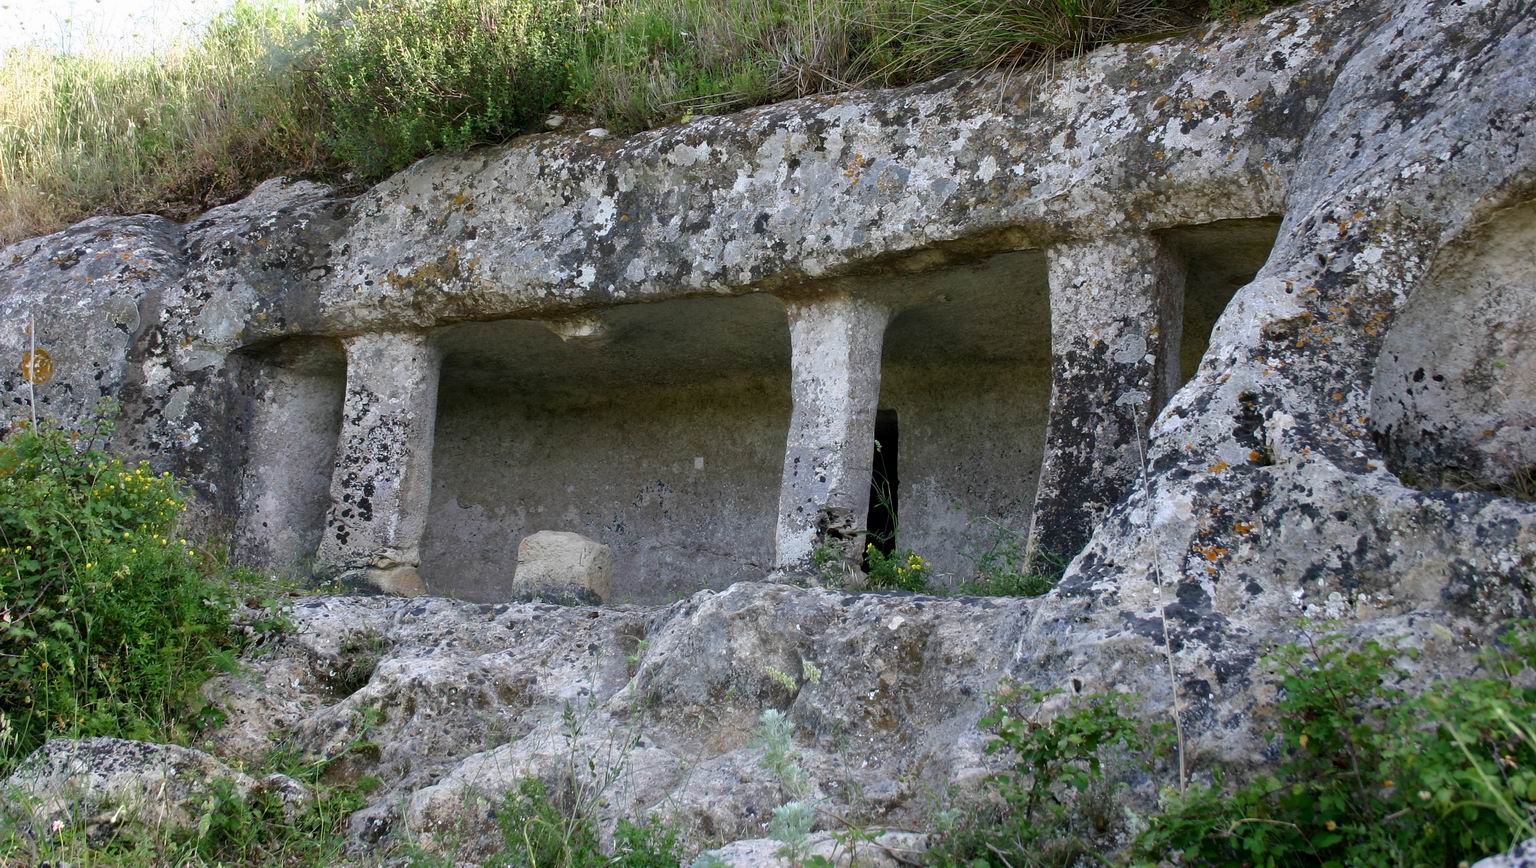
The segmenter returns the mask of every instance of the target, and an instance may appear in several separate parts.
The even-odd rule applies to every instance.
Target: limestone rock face
[[[540,531],[523,538],[519,544],[513,586],[516,594],[556,593],[574,591],[579,595],[590,594],[599,604],[612,598],[613,553],[610,547],[575,533],[558,531]]]
[[[300,602],[291,611],[294,627],[239,675],[217,678],[203,692],[228,713],[228,723],[213,736],[219,754],[258,758],[275,737],[317,758],[340,753],[364,734],[379,750],[345,760],[355,773],[382,781],[351,825],[360,842],[408,834],[435,848],[485,854],[499,841],[488,809],[526,778],[539,778],[554,790],[573,779],[584,791],[602,794],[592,808],[606,836],[620,819],[657,815],[679,824],[692,844],[763,837],[774,809],[789,799],[752,738],[765,709],[786,714],[813,799],[829,811],[877,826],[916,827],[939,795],[974,793],[994,763],[976,726],[991,691],[1020,667],[1033,600],[942,599],[907,595],[852,595],[766,583],[739,583],[723,593],[703,592],[672,606],[608,608],[523,603],[489,606],[428,597],[330,596]],[[370,667],[357,679],[328,678],[363,634],[372,637]],[[817,830],[840,828],[820,813]]]
[[[615,564],[719,565],[666,588],[695,594],[670,605],[575,607],[350,596],[303,600],[277,649],[206,692],[229,711],[218,752],[254,756],[275,732],[318,757],[339,754],[368,727],[377,754],[347,760],[384,783],[352,821],[360,841],[406,830],[445,848],[489,846],[487,814],[460,807],[532,775],[555,783],[585,768],[619,768],[599,817],[662,812],[705,842],[760,839],[783,793],[750,736],[765,709],[787,714],[816,803],[881,828],[921,824],[934,792],[974,792],[992,765],[976,720],[1003,679],[1060,691],[1132,693],[1147,718],[1180,717],[1192,770],[1260,764],[1276,688],[1258,661],[1314,618],[1353,638],[1401,638],[1419,677],[1460,673],[1501,623],[1536,614],[1536,506],[1529,498],[1533,444],[1531,249],[1536,240],[1536,18],[1523,0],[1303,1],[1251,22],[1097,51],[1045,78],[952,78],[902,90],[807,99],[618,139],[557,132],[423,162],[351,200],[309,183],[274,182],[183,227],[150,218],[99,219],[0,251],[0,324],[34,316],[56,368],[38,401],[67,414],[105,392],[126,403],[120,444],[190,478],[209,526],[235,527],[251,551],[434,581],[429,554],[564,522],[613,544]],[[887,387],[953,399],[901,408],[901,459],[931,468],[899,493],[908,518],[972,494],[1075,555],[1055,591],[1034,601],[862,595],[736,580],[817,559],[818,542],[858,540],[872,444]],[[957,420],[1018,403],[1035,426],[968,425],[989,450],[947,444]],[[33,385],[0,371],[0,419],[23,419]],[[1265,239],[1250,268],[1225,267],[1221,248],[1257,225]],[[582,437],[592,461],[583,473],[550,471],[567,440]],[[643,438],[612,409],[653,388]],[[1221,286],[1196,342],[1173,331],[1190,328],[1200,287]],[[708,530],[753,511],[729,532],[660,539],[681,517]],[[1033,463],[1004,486],[970,465],[985,450],[997,468]],[[1024,352],[1009,344],[1032,321],[1047,345]],[[0,328],[0,357],[21,358],[20,331]],[[603,463],[609,442],[625,443],[627,476]],[[645,576],[614,569],[613,586],[645,590]],[[923,537],[940,546],[957,529],[936,520]],[[333,417],[306,427],[291,423],[325,403]],[[1148,797],[1168,776],[1125,781]],[[674,303],[691,312],[684,327],[659,314]],[[695,415],[668,420],[685,393]],[[838,369],[806,369],[818,351]]]
[[[1474,863],[1473,868],[1529,868],[1536,865],[1536,838],[1519,844],[1505,853],[1484,859]]]
[[[310,796],[302,784],[284,775],[271,775],[258,780],[231,768],[209,754],[189,748],[111,738],[52,739],[34,753],[0,786],[0,792],[11,807],[23,810],[37,833],[44,834],[58,822],[71,826],[84,822],[93,836],[109,834],[113,827],[133,820],[154,828],[185,828],[195,824],[219,780],[231,783],[235,794],[246,798],[260,791],[276,795],[287,810],[299,809]]]

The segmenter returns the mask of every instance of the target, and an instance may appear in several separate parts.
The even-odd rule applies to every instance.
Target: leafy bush
[[[130,465],[95,448],[111,431],[103,421],[81,436],[53,427],[18,431],[0,443],[0,661],[0,714],[12,744],[0,756],[24,754],[53,733],[165,739],[174,714],[200,683],[218,669],[231,667],[237,638],[231,626],[232,593],[228,585],[208,579],[174,527],[185,503],[176,479],[151,473],[145,464]]]
[[[568,69],[578,50],[582,31],[574,0],[364,0],[336,24],[320,29],[309,56],[313,65],[311,85],[324,109],[327,140],[339,161],[372,178],[400,169],[434,150],[459,149],[512,136],[537,121],[566,94]]]
[[[1352,648],[1337,636],[1279,650],[1270,661],[1281,675],[1285,694],[1279,703],[1277,744],[1285,758],[1276,771],[1229,792],[1219,785],[1199,787],[1170,802],[1138,842],[1138,850],[1151,858],[1178,851],[1186,864],[1286,865],[1295,863],[1457,865],[1500,851],[1536,833],[1536,690],[1516,677],[1536,667],[1536,632],[1522,626],[1484,655],[1479,676],[1437,681],[1411,696],[1403,689],[1410,675],[1400,662],[1411,654],[1373,641]]]
[[[867,584],[869,588],[879,590],[899,590],[920,593],[928,591],[928,581],[933,575],[932,566],[918,554],[908,549],[898,549],[888,555],[881,552],[871,543],[866,549]]]
[[[678,829],[653,817],[638,823],[620,819],[614,831],[615,849],[611,862],[631,868],[674,868],[681,864],[682,854]]]
[[[987,752],[1009,756],[1014,768],[990,777],[987,784],[1001,807],[971,813],[967,822],[940,835],[929,857],[934,864],[1007,864],[1020,865],[1069,864],[1096,851],[1090,840],[1104,837],[1112,830],[1109,805],[1113,789],[1108,769],[1113,761],[1148,768],[1146,756],[1162,743],[1165,726],[1142,723],[1129,715],[1129,697],[1117,694],[1075,696],[1063,710],[1051,717],[1043,711],[1044,703],[1061,692],[1015,687],[1001,691],[979,725],[995,733]]]
[[[587,817],[569,812],[551,799],[543,781],[529,777],[507,796],[496,815],[506,848],[493,864],[513,866],[594,866],[603,864],[596,831]]]
[[[608,865],[618,865],[630,868],[676,868],[681,858],[677,830],[653,818],[639,823],[621,819],[614,832],[615,848],[611,858],[602,852],[592,818],[584,812],[571,810],[553,798],[544,784],[536,778],[527,778],[509,794],[495,814],[506,847],[489,864],[513,866],[555,866],[561,868],[593,868]]]

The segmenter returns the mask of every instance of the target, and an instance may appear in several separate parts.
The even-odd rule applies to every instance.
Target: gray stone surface
[[[516,593],[525,594],[572,588],[591,594],[601,603],[612,598],[613,551],[610,547],[575,533],[560,531],[539,531],[524,537],[518,545],[517,564],[513,585]]]
[[[330,491],[331,503],[317,557],[316,570],[323,576],[356,582],[390,593],[416,594],[427,590],[419,574],[421,540],[426,527],[431,488],[432,457],[441,355],[428,336],[418,333],[385,333],[355,336],[346,340],[347,368],[346,393]]]
[[[884,334],[891,311],[877,302],[842,294],[788,303],[792,353],[791,384],[793,407],[785,452],[775,537],[774,570],[786,574],[809,574],[820,549],[832,550],[833,563],[855,565],[862,550],[870,497],[876,413],[880,396],[880,371]]]
[[[71,363],[45,397],[65,409],[96,376],[127,403],[120,442],[190,476],[210,524],[234,518],[242,478],[252,503],[312,503],[310,475],[245,467],[252,431],[284,430],[267,396],[286,341],[337,338],[381,348],[377,359],[350,358],[336,447],[323,424],[293,427],[289,450],[336,450],[338,503],[376,477],[387,491],[383,507],[322,564],[413,568],[426,538],[450,588],[459,564],[477,564],[465,587],[501,581],[496,558],[550,515],[615,549],[615,587],[647,588],[645,570],[668,571],[669,593],[715,584],[760,573],[775,541],[775,502],[846,508],[855,533],[871,448],[867,418],[888,398],[904,419],[902,453],[924,457],[902,499],[929,522],[912,539],[958,539],[954,517],[977,505],[1015,529],[1029,525],[1031,495],[1098,522],[1059,587],[1041,600],[940,600],[739,583],[664,607],[479,606],[440,599],[338,598],[302,602],[281,648],[208,691],[231,711],[219,750],[246,755],[279,731],[317,757],[337,753],[381,710],[366,771],[385,783],[353,821],[359,840],[405,830],[484,846],[484,814],[451,810],[481,788],[495,793],[525,771],[558,782],[566,762],[635,739],[613,808],[675,816],[699,842],[758,839],[783,794],[759,764],[749,733],[764,708],[788,713],[823,814],[852,812],[882,828],[919,823],[931,791],[974,792],[990,766],[976,719],[1002,677],[1066,691],[1127,691],[1148,718],[1180,717],[1191,769],[1254,766],[1275,692],[1256,662],[1315,618],[1354,638],[1402,637],[1419,678],[1459,672],[1501,622],[1535,613],[1536,507],[1517,490],[1529,453],[1530,205],[1536,185],[1536,18],[1517,0],[1300,3],[1249,23],[1099,51],[1049,77],[950,79],[904,90],[804,100],[624,138],[556,133],[422,163],[349,202],[313,185],[274,183],[183,228],[141,218],[90,223],[0,252],[5,311],[41,310],[39,333]],[[1009,318],[951,314],[985,293],[939,301],[956,270],[993,267],[1013,256]],[[601,429],[623,442],[625,401],[655,385],[681,409],[676,419],[639,428],[605,488]],[[1042,332],[1049,321],[1058,357],[1139,336],[1149,353],[1055,369],[1056,416],[1046,423]],[[706,544],[651,560],[616,532],[633,515],[668,544],[708,524],[715,509],[753,513],[696,537]],[[843,443],[825,491],[772,482],[794,448]],[[431,410],[426,359],[381,336],[409,333],[442,341],[453,400]],[[503,456],[584,430],[587,439],[535,474],[494,476]],[[732,328],[668,333],[666,304],[731,304]],[[1150,422],[1143,472],[1126,447],[1148,416],[1109,409],[1190,376]],[[635,486],[650,475],[675,490],[699,456],[731,468],[675,501]],[[1086,297],[1058,278],[1042,310],[1039,262],[1077,256]],[[830,347],[827,400],[808,402],[806,360],[819,335]],[[1195,305],[1178,317],[1154,273],[1178,265]],[[802,562],[815,527],[800,521],[779,534],[781,562]],[[143,328],[129,337],[106,315],[118,293],[135,300]],[[495,432],[495,406],[549,428],[527,438]],[[767,294],[839,316],[773,318]],[[363,634],[381,646],[358,680],[347,652]],[[456,445],[435,459],[431,433],[440,414]],[[12,374],[2,406],[11,421],[26,409]],[[959,477],[945,470],[944,454],[980,457]],[[661,444],[691,427],[703,433],[682,453]],[[1101,401],[1064,415],[1058,405],[1075,393]],[[139,249],[155,267],[104,264]],[[1173,772],[1130,781],[1146,797]],[[311,532],[298,517],[272,544]],[[703,450],[740,427],[742,443]],[[1207,345],[1194,333],[1220,309]],[[477,328],[500,342],[477,355]],[[881,345],[874,310],[891,312]],[[62,349],[77,332],[103,340]],[[925,351],[924,328],[947,335]]]
[[[568,782],[602,797],[597,812],[605,836],[620,819],[662,815],[684,830],[689,846],[765,836],[766,822],[786,797],[751,738],[762,711],[775,708],[787,714],[819,808],[816,830],[836,831],[840,816],[886,827],[915,827],[942,793],[971,794],[994,763],[975,724],[992,690],[1016,667],[1034,600],[952,600],[909,596],[853,595],[767,583],[742,583],[664,607],[571,607],[526,603],[489,606],[428,597],[332,596],[300,601],[290,612],[295,628],[250,662],[248,672],[211,681],[203,692],[229,715],[212,739],[220,755],[258,758],[276,737],[311,757],[334,755],[363,735],[379,750],[347,759],[351,771],[383,782],[351,825],[360,842],[407,835],[473,860],[500,841],[486,809],[526,777],[538,777],[560,793]],[[347,655],[364,643],[372,650],[362,670]],[[337,680],[327,672],[359,672],[361,677]]]
[[[1417,490],[1393,474],[1371,430],[1373,383],[1384,346],[1407,305],[1459,241],[1476,245],[1484,226],[1496,225],[1529,198],[1536,155],[1526,131],[1536,119],[1536,70],[1517,59],[1536,46],[1536,23],[1521,5],[1412,3],[1397,8],[1342,66],[1302,151],[1306,172],[1292,179],[1280,239],[1257,279],[1240,290],[1218,323],[1201,369],[1160,414],[1150,434],[1149,472],[1102,524],[1032,628],[1038,679],[1068,674],[1090,685],[1131,684],[1155,707],[1179,707],[1200,756],[1244,762],[1253,756],[1246,728],[1267,700],[1256,688],[1255,662],[1276,642],[1292,639],[1299,618],[1327,618],[1365,636],[1393,630],[1424,641],[1437,623],[1467,646],[1481,643],[1493,623],[1532,613],[1532,577],[1536,559],[1536,510],[1531,503],[1478,491]],[[1170,650],[1176,678],[1128,675]]]
[[[1519,844],[1502,854],[1483,859],[1473,864],[1472,868],[1528,868],[1536,864],[1536,838]]]
[[[1046,445],[1030,532],[1030,548],[1057,560],[1075,555],[1110,508],[1119,503],[1143,467],[1147,451],[1146,436],[1152,420],[1179,382],[1177,350],[1182,333],[1183,265],[1155,238],[1136,235],[1102,237],[1048,248],[1052,333],[1052,394]]]
[[[97,841],[132,821],[160,830],[193,828],[215,795],[216,782],[231,783],[231,792],[240,797],[253,797],[260,792],[275,795],[288,812],[299,810],[310,797],[306,787],[291,778],[274,774],[258,780],[233,769],[205,752],[183,747],[101,737],[80,739],[52,739],[27,758],[0,786],[7,812],[15,812],[36,834],[47,836],[57,828],[84,829]]]
[[[1494,490],[1536,500],[1536,263],[1531,256],[1531,242],[1536,236],[1536,205],[1526,204],[1500,211],[1465,239],[1442,250],[1426,280],[1407,302],[1384,341],[1371,394],[1371,426],[1383,442],[1389,466],[1407,483],[1426,488]]]
[[[244,360],[251,379],[252,406],[246,459],[240,483],[233,555],[241,563],[261,565],[288,576],[303,577],[309,575],[324,529],[342,420],[341,409],[346,387],[346,358],[339,342],[326,339],[286,341],[265,352],[250,353]]]
[[[725,439],[745,425],[744,448],[691,449],[690,457],[628,445],[623,478],[559,477],[575,465],[603,430],[622,440],[621,375],[588,389],[594,416],[578,420],[551,397],[580,383],[524,394],[552,352],[504,372],[492,399],[523,414],[540,438],[573,444],[541,471],[490,475],[476,454],[515,454],[529,444],[474,415],[486,388],[450,359],[443,422],[462,446],[427,460],[420,444],[399,454],[417,465],[444,466],[422,516],[409,509],[367,530],[352,552],[316,523],[312,467],[278,467],[284,455],[359,460],[329,441],[330,427],[363,415],[327,409],[335,383],[283,368],[284,342],[427,331],[446,343],[459,320],[528,324],[580,354],[628,347],[606,370],[667,371],[678,354],[608,324],[626,304],[703,295],[771,292],[803,301],[840,294],[889,303],[896,318],[929,305],[946,272],[1110,235],[1186,233],[1199,223],[1273,217],[1309,200],[1310,164],[1297,159],[1306,129],[1321,116],[1342,61],[1361,49],[1381,10],[1359,2],[1314,19],[1304,8],[1192,38],[1104,49],[1051,77],[952,79],[905,90],[803,100],[617,140],[588,134],[550,133],[467,155],[434,157],[351,201],[313,184],[278,181],[182,227],[140,218],[94,223],[10,248],[0,260],[6,305],[47,312],[39,328],[50,351],[80,329],[47,294],[98,275],[80,271],[79,255],[104,252],[81,239],[98,231],[148,239],[161,264],[111,276],[145,306],[123,350],[101,340],[41,395],[69,415],[82,403],[71,377],[95,377],[127,403],[119,443],[192,480],[203,526],[218,533],[237,527],[237,549],[279,570],[302,570],[312,560],[302,549],[320,537],[319,568],[365,576],[371,561],[428,574],[401,584],[496,600],[509,583],[509,550],[551,510],[616,549],[616,594],[629,599],[660,599],[757,575],[771,561],[778,486],[744,480],[765,466],[758,447],[784,422],[774,407],[750,413],[751,392],[740,393],[734,416],[681,417],[675,426]],[[964,571],[991,526],[1024,533],[1041,467],[1040,365],[1001,365],[994,349],[956,354],[948,371],[905,364],[893,346],[891,403],[906,405],[910,428],[906,531],[952,573]],[[706,366],[681,364],[675,400],[712,411],[722,383]],[[111,327],[111,305],[66,289],[92,327]],[[1187,264],[1193,286],[1233,270],[1219,257]],[[6,419],[26,412],[13,378],[6,387]],[[1018,401],[987,398],[1013,382],[1024,393]],[[761,376],[787,378],[787,363]],[[672,431],[641,434],[665,444]]]

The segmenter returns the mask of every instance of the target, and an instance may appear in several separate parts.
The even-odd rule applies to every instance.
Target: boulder
[[[869,840],[845,842],[832,833],[821,833],[811,836],[805,845],[808,858],[823,858],[837,868],[860,866],[864,868],[894,868],[898,866],[918,864],[927,847],[927,836],[918,833],[891,831],[878,834]],[[735,841],[707,854],[732,868],[789,868],[798,862],[782,854],[784,844],[770,837]]]
[[[519,545],[517,564],[513,584],[517,597],[540,597],[548,599],[551,594],[584,602],[594,597],[596,602],[606,602],[612,595],[613,552],[610,547],[576,533],[556,531],[539,531],[525,537]]]
[[[1536,864],[1536,839],[1531,839],[1515,846],[1505,853],[1483,859],[1474,864],[1471,868],[1533,868]]]
[[[35,829],[55,830],[84,824],[93,838],[110,837],[112,831],[131,821],[155,828],[193,828],[218,796],[221,782],[227,782],[233,795],[244,799],[271,793],[282,801],[285,813],[293,813],[311,797],[307,789],[295,779],[275,773],[259,780],[234,769],[209,754],[192,748],[103,737],[50,740],[25,760],[0,787],[5,805],[22,810],[25,820]]]

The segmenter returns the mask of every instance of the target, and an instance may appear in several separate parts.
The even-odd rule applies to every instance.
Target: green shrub
[[[1185,865],[1387,864],[1456,866],[1502,850],[1536,833],[1536,688],[1521,685],[1518,677],[1536,667],[1536,633],[1522,626],[1484,655],[1481,675],[1419,685],[1422,691],[1410,696],[1403,688],[1410,675],[1401,663],[1410,653],[1371,641],[1352,648],[1337,636],[1279,650],[1270,661],[1282,678],[1284,692],[1277,709],[1276,745],[1285,757],[1275,772],[1229,792],[1219,784],[1196,788],[1169,803],[1137,843],[1137,850],[1149,859],[1180,851]]]
[[[898,549],[888,555],[881,552],[871,543],[866,548],[867,587],[876,590],[899,590],[920,593],[928,592],[928,582],[933,573],[931,564],[915,552],[907,549]]]
[[[552,800],[544,783],[536,778],[527,778],[508,794],[495,815],[506,848],[491,864],[511,866],[593,866],[602,864],[603,859],[594,827],[587,817],[567,810]]]
[[[1147,769],[1146,755],[1162,742],[1165,726],[1144,724],[1129,715],[1129,697],[1117,694],[1075,696],[1063,710],[1051,717],[1043,713],[1043,703],[1061,692],[1015,687],[1001,691],[979,725],[994,733],[987,752],[1009,756],[1014,767],[987,779],[998,807],[969,813],[969,820],[939,835],[929,858],[935,864],[1067,865],[1095,852],[1094,840],[1106,837],[1113,826],[1111,764],[1116,762]]]
[[[309,54],[312,74],[311,85],[324,108],[327,140],[339,161],[369,177],[383,176],[437,150],[460,150],[473,145],[503,139],[525,130],[566,95],[568,68],[578,52],[582,31],[575,0],[363,0],[338,22],[320,29]]]
[[[974,557],[973,577],[956,585],[951,592],[963,595],[1037,597],[1049,592],[1059,581],[1072,559],[1037,550],[1031,558],[1026,549],[1026,535],[992,519],[995,529],[987,548]]]
[[[653,817],[637,824],[628,820],[619,820],[615,830],[615,850],[612,861],[627,868],[675,868],[681,864],[682,854],[678,829]]]
[[[107,423],[99,423],[82,437],[55,427],[16,431],[0,442],[0,661],[0,712],[12,743],[0,758],[20,756],[54,733],[167,739],[175,713],[211,673],[233,665],[232,594],[227,585],[206,578],[189,547],[174,531],[185,502],[176,479],[151,473],[145,464],[128,465],[94,447],[110,433]]]

